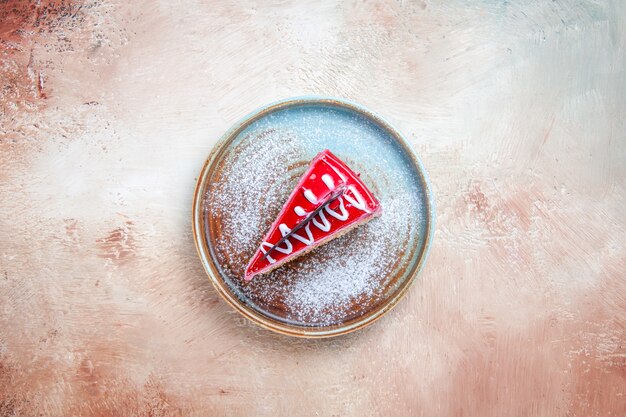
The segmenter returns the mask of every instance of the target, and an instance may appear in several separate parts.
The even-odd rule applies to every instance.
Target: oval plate
[[[302,337],[329,337],[347,333],[368,325],[389,311],[405,294],[424,263],[434,230],[434,210],[432,194],[424,167],[399,132],[379,116],[359,105],[348,101],[321,96],[289,99],[261,108],[240,121],[225,134],[205,162],[196,186],[192,209],[194,238],[198,252],[210,279],[220,295],[239,312],[257,324],[283,334]],[[381,216],[269,273],[255,277],[249,284],[244,282],[243,273],[248,261],[312,158],[323,149],[329,149],[356,171],[381,202],[384,211]]]

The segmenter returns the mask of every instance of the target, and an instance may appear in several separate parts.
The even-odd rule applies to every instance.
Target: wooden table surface
[[[459,1],[314,2],[274,1],[24,1],[8,0],[0,3],[0,416],[624,416],[626,412],[626,209],[626,55],[626,6],[620,1],[463,2]],[[429,261],[407,297],[389,315],[363,331],[331,340],[299,340],[275,335],[245,321],[218,297],[205,275],[192,241],[190,210],[194,181],[208,153],[229,126],[259,105],[303,93],[330,95],[355,100],[382,114],[405,133],[428,169],[436,195],[438,222]]]

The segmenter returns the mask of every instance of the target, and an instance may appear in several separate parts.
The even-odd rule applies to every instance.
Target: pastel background
[[[194,1],[30,1],[0,0],[0,416],[624,416],[626,412],[626,209],[626,55],[626,3],[619,1],[388,1],[384,2]],[[338,339],[307,341],[274,335],[241,319],[213,290],[196,255],[191,234],[190,208],[195,179],[208,153],[228,126],[258,106],[287,97],[311,94],[333,95],[357,101],[386,117],[408,137],[429,172],[437,201],[438,221],[429,261],[407,298],[393,311],[368,329]]]

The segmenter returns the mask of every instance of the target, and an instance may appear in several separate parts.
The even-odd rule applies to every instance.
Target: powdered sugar
[[[300,158],[297,147],[291,145],[289,132],[283,132],[279,135],[274,130],[266,130],[242,144],[223,171],[220,179],[211,185],[207,197],[207,208],[220,212],[222,227],[222,243],[228,245],[230,254],[247,253],[255,248],[258,240],[266,231],[264,226],[270,224],[273,219],[267,214],[280,210],[281,203],[277,197],[291,191],[277,188],[289,177],[289,165]],[[277,145],[268,147],[268,142]]]
[[[419,245],[416,231],[420,223],[420,199],[407,175],[410,170],[405,161],[392,152],[380,152],[378,163],[364,162],[358,159],[359,152],[335,152],[356,171],[361,172],[361,177],[380,201],[383,208],[382,215],[268,274],[255,277],[247,286],[243,282],[243,272],[247,263],[312,157],[322,149],[312,147],[302,131],[280,128],[251,129],[225,157],[207,193],[207,209],[216,258],[226,279],[244,302],[277,319],[303,325],[331,325],[346,321],[366,313],[381,302],[401,283],[407,267],[412,261]],[[358,120],[360,125],[359,140],[366,141],[369,127],[362,127],[362,120]],[[354,131],[346,130],[344,134],[348,137]],[[390,170],[393,161],[395,168]]]

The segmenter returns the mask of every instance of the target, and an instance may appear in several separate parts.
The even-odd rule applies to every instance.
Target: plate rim
[[[257,325],[280,334],[303,338],[326,338],[347,334],[372,324],[394,308],[406,295],[424,266],[433,240],[436,220],[435,209],[435,201],[430,181],[425,167],[414,151],[412,146],[400,132],[382,116],[351,100],[329,96],[310,95],[287,98],[259,107],[238,120],[221,136],[207,157],[197,179],[193,195],[192,208],[192,232],[197,252],[210,281],[220,296],[224,300],[239,313]],[[203,213],[203,200],[211,167],[227,146],[237,135],[255,121],[275,111],[291,107],[306,105],[328,105],[351,110],[375,122],[389,132],[410,158],[414,165],[423,187],[427,209],[425,242],[414,271],[406,280],[398,293],[387,300],[371,314],[348,325],[309,327],[281,323],[247,307],[229,290],[211,256],[211,251],[204,238]]]

